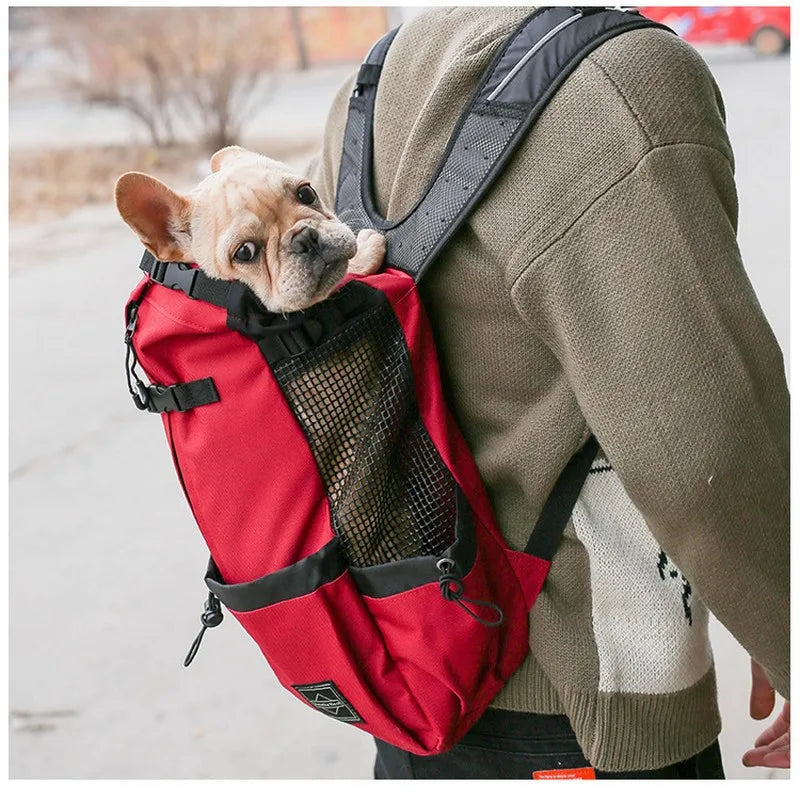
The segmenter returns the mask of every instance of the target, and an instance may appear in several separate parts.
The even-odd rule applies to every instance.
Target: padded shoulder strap
[[[373,114],[381,67],[396,30],[384,37],[372,50],[361,70],[351,101],[346,125],[336,202],[336,214],[353,229],[374,228],[385,233],[387,240],[387,262],[420,280],[437,255],[483,197],[552,96],[586,54],[614,36],[636,28],[655,27],[669,29],[634,12],[595,7],[542,7],[525,19],[488,68],[456,126],[439,167],[416,207],[402,220],[389,221],[382,218],[375,207],[372,188]]]

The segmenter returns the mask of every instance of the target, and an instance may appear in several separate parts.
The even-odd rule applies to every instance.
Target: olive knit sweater
[[[746,275],[736,242],[737,204],[733,161],[719,90],[701,56],[676,36],[661,30],[638,30],[619,35],[589,54],[561,88],[489,194],[432,267],[421,288],[440,354],[446,393],[482,474],[502,533],[512,547],[523,548],[551,486],[591,430],[602,448],[531,617],[531,655],[493,703],[500,708],[567,715],[591,764],[612,771],[656,768],[686,758],[712,743],[720,728],[713,664],[707,634],[707,606],[770,675],[781,695],[789,695],[788,394],[781,353]],[[493,55],[531,8],[469,8],[431,10],[404,25],[389,51],[378,90],[375,114],[374,185],[379,212],[390,220],[403,216],[418,199],[439,162],[459,114]],[[326,202],[333,205],[351,79],[339,92],[330,114],[322,154],[312,169],[312,180]]]

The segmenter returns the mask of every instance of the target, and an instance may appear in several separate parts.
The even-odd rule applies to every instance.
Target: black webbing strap
[[[175,262],[160,262],[149,251],[145,251],[140,264],[140,269],[149,275],[154,282],[169,288],[183,291],[190,298],[204,301],[223,308],[227,308],[228,293],[233,282],[209,278],[202,271],[192,268],[190,264]]]
[[[141,410],[157,413],[176,411],[182,412],[201,406],[214,403],[220,400],[215,384],[211,377],[167,386],[162,384],[154,383],[148,385],[137,372],[138,356],[134,343],[134,335],[137,327],[139,308],[150,285],[146,283],[139,295],[126,306],[126,327],[124,341],[126,348],[125,365],[128,390],[136,407]]]
[[[525,552],[543,559],[550,561],[555,553],[565,528],[569,520],[586,479],[590,471],[592,463],[599,449],[599,445],[594,436],[590,436],[584,445],[570,460],[556,482],[544,505],[533,531],[525,548]]]
[[[603,8],[563,7],[541,7],[527,17],[504,45],[484,75],[456,125],[438,169],[415,208],[402,220],[390,221],[383,219],[374,204],[372,182],[373,132],[374,103],[378,88],[375,79],[395,32],[383,38],[369,54],[363,74],[363,82],[358,84],[351,98],[342,151],[335,213],[355,231],[371,227],[384,232],[387,240],[387,263],[407,272],[418,281],[456,231],[476,207],[552,97],[584,56],[612,37],[640,27],[665,27],[633,12]]]
[[[361,94],[366,87],[374,87],[378,84],[381,71],[385,58],[391,44],[399,30],[399,26],[391,30],[374,44],[360,68],[356,81],[355,94]]]
[[[213,380],[209,377],[185,383],[166,386],[158,384],[151,384],[145,388],[147,397],[147,411],[160,413],[174,411],[183,412],[201,406],[214,403],[220,400]]]
[[[329,297],[304,310],[286,313],[265,311],[253,294],[243,283],[234,282],[229,294],[227,326],[257,343],[264,357],[271,366],[284,359],[299,356],[313,349],[323,340],[332,337],[355,316],[365,311],[368,306],[373,306],[385,301],[385,295],[362,282],[349,281]]]

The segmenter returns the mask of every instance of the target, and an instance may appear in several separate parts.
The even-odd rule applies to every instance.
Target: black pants
[[[519,713],[490,708],[458,745],[445,753],[426,757],[417,756],[376,739],[377,751],[375,779],[532,779],[533,772],[585,767],[589,766],[566,717]],[[596,779],[724,779],[719,745],[715,742],[701,753],[687,760],[658,770],[612,773],[596,770]]]

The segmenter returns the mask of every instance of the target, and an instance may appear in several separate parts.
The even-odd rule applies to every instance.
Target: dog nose
[[[306,226],[293,237],[291,244],[291,251],[295,253],[306,253],[319,250],[319,234],[317,230],[310,226]]]

